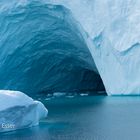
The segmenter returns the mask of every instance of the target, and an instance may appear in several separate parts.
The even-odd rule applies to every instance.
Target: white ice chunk
[[[54,92],[53,95],[54,97],[58,97],[65,96],[67,94],[63,92]]]
[[[25,128],[34,126],[39,124],[39,120],[44,118],[47,117],[48,111],[42,103],[38,101],[34,101],[34,100],[23,93],[19,91],[1,90],[0,91],[0,132],[10,131],[13,130]]]

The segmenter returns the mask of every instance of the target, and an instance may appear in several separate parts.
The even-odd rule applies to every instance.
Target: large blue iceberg
[[[140,24],[140,12],[139,8],[140,4],[139,0],[132,1],[110,0],[103,1],[95,0],[93,1],[85,0],[19,0],[21,1],[13,0],[10,2],[7,0],[2,0],[0,3],[0,53],[1,51],[0,60],[0,88],[7,89],[20,90],[29,93],[54,92],[77,91],[92,91],[103,90],[103,82],[108,95],[121,94],[140,94],[140,82],[139,78],[140,68],[139,62],[140,62],[139,56],[140,48],[140,34],[139,30]]]

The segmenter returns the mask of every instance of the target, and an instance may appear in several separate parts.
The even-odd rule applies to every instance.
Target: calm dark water
[[[140,140],[140,96],[116,96],[112,97],[102,96],[88,96],[84,97],[67,98],[65,97],[50,99],[52,100],[43,101],[49,111],[48,119],[41,121],[39,126],[28,129],[21,130],[2,134],[0,134],[0,140]]]

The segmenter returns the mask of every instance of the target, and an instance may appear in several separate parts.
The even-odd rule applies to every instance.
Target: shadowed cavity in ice
[[[33,2],[29,2],[21,3],[11,3],[7,6],[3,5],[0,10],[0,36],[1,40],[0,45],[0,53],[1,51],[0,60],[0,89],[6,89],[19,90],[31,95],[32,94],[46,92],[72,92],[91,91],[104,90],[104,85],[103,87],[102,81],[97,71],[93,60],[87,46],[85,42],[86,34],[81,27],[73,17],[70,11],[62,6],[58,5],[49,5],[39,2]]]

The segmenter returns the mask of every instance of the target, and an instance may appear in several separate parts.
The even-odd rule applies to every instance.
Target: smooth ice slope
[[[87,41],[89,47],[98,69],[104,83],[106,90],[109,95],[120,94],[140,94],[140,35],[140,0],[58,0],[45,0],[48,2],[56,4],[61,4],[65,6],[71,10],[74,16],[80,23],[88,34],[90,38]]]
[[[86,41],[87,35],[78,23],[73,17],[69,10],[60,5],[50,5],[40,0],[36,1],[32,0],[28,1],[24,0],[13,0],[9,2],[9,0],[2,0],[0,3],[0,88],[3,89],[19,90],[28,94],[32,95],[37,93],[58,92],[66,92],[93,91],[102,90],[103,85],[100,77],[97,72],[94,62],[87,46]]]
[[[10,131],[13,130],[25,128],[30,127],[37,125],[38,125],[40,119],[42,119],[46,117],[48,112],[44,105],[40,102],[38,101],[34,101],[34,100],[23,93],[18,91],[12,91],[4,90],[0,90],[0,132]]]

